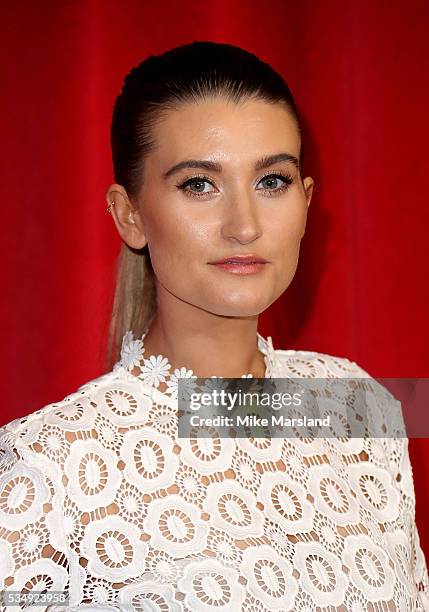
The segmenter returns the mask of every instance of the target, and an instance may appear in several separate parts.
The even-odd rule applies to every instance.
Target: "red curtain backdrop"
[[[121,241],[105,208],[105,191],[113,181],[109,142],[111,111],[125,74],[146,56],[197,39],[239,44],[272,64],[286,78],[304,118],[306,173],[317,181],[297,273],[288,291],[260,318],[260,333],[273,336],[274,347],[314,350],[351,358],[376,377],[429,377],[428,321],[428,141],[429,74],[427,40],[429,5],[427,1],[336,0],[308,1],[266,0],[262,3],[245,0],[163,2],[159,4],[142,0],[86,0],[62,2],[48,1],[2,3],[2,62],[1,239],[4,293],[0,305],[2,332],[1,372],[2,424],[54,402],[103,372],[103,355],[114,280],[114,265]],[[428,503],[429,441],[423,438],[410,441],[417,502],[417,521],[424,550],[429,553],[429,528],[423,514]]]

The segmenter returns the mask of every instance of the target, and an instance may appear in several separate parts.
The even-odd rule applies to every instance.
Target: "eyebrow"
[[[173,166],[163,174],[163,178],[167,178],[173,174],[178,172],[182,169],[187,168],[198,168],[219,173],[222,173],[222,166],[220,163],[210,160],[205,160],[189,159],[178,163]],[[254,168],[258,171],[284,161],[292,163],[297,168],[299,168],[299,161],[297,157],[288,153],[280,153],[276,154],[265,156],[256,161]]]

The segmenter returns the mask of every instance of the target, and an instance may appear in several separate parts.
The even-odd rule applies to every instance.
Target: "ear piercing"
[[[109,205],[106,209],[107,212],[110,213],[111,213],[112,207],[114,206],[115,202],[113,201],[111,201]],[[131,212],[130,211],[129,216],[130,223],[132,223],[134,224],[135,222],[132,217],[133,216],[133,212]]]

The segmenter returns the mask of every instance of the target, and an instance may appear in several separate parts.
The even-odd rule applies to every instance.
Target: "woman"
[[[406,439],[356,438],[348,444],[333,438],[223,438],[177,437],[178,379],[199,377],[258,378],[319,377],[370,377],[354,361],[315,352],[273,349],[272,341],[257,333],[258,316],[287,289],[295,273],[314,180],[301,177],[302,157],[300,122],[293,98],[283,79],[269,65],[236,46],[207,42],[195,42],[146,59],[128,74],[114,108],[111,136],[115,182],[107,190],[108,209],[123,241],[111,329],[112,369],[66,398],[3,427],[0,506],[0,560],[2,589],[66,591],[69,609],[205,610],[429,610],[427,570],[414,520],[414,492]]]

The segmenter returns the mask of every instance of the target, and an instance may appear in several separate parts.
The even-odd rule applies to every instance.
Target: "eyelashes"
[[[262,191],[269,197],[277,196],[287,191],[290,185],[293,183],[294,179],[289,173],[277,172],[275,173],[270,173],[265,175],[259,179],[258,183],[269,180],[271,181],[280,179],[284,184],[274,189],[263,189],[257,191]],[[208,177],[204,175],[196,175],[187,179],[180,183],[176,184],[176,187],[184,192],[186,196],[201,199],[213,192],[211,191],[202,191],[198,192],[187,189],[188,186],[195,183],[200,184],[208,183],[214,187],[212,180]]]

